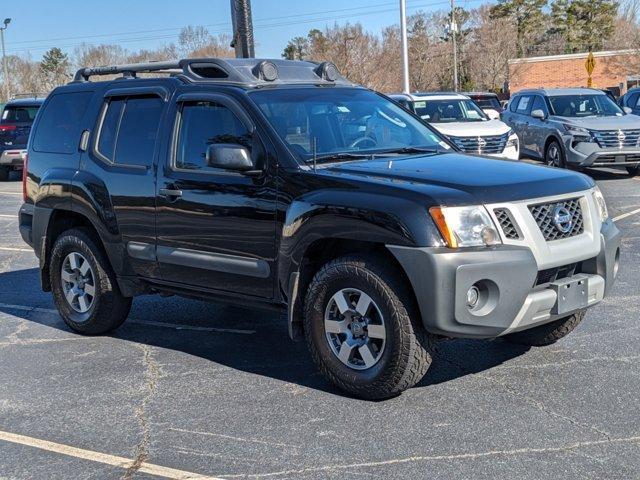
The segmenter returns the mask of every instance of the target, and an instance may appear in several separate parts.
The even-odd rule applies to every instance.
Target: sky
[[[71,54],[74,48],[83,42],[94,44],[107,43],[120,45],[129,50],[153,48],[176,41],[181,27],[188,25],[204,25],[212,34],[231,33],[230,0],[17,0],[2,3],[0,19],[8,17],[13,20],[5,32],[6,52],[39,60],[45,51],[55,46]],[[256,56],[266,58],[279,58],[289,38],[306,35],[311,28],[322,29],[328,25],[360,22],[369,31],[379,34],[383,27],[399,22],[399,0],[252,0]],[[448,9],[450,0],[407,0],[407,13]],[[456,5],[474,9],[485,0],[456,0]]]

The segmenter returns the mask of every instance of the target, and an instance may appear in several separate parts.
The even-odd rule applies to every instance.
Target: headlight
[[[516,134],[512,131],[510,131],[509,134],[508,140],[506,144],[506,148],[513,147],[519,148],[518,147],[518,138]]]
[[[601,191],[597,185],[593,191],[594,199],[598,208],[598,211],[600,216],[601,222],[605,222],[609,218],[608,211],[604,197]]]
[[[502,243],[497,230],[493,222],[486,209],[482,206],[466,206],[464,207],[432,207],[429,211],[440,232],[448,247],[453,248],[464,247],[496,245]]]
[[[570,135],[574,136],[576,141],[581,142],[593,142],[594,138],[592,136],[590,131],[585,128],[569,124],[563,123],[562,125],[565,131]]]

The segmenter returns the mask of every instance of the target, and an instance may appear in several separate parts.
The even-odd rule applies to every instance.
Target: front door
[[[176,100],[174,129],[171,148],[165,163],[158,171],[157,192],[157,255],[163,281],[211,290],[241,293],[263,298],[272,298],[275,273],[274,265],[275,249],[276,177],[277,166],[267,160],[266,142],[256,131],[254,125],[236,101],[222,94],[184,94]],[[257,171],[245,173],[212,167],[207,160],[207,148],[214,143],[244,144],[249,150]]]

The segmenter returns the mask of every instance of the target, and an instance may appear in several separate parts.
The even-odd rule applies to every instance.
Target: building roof
[[[586,59],[590,52],[584,52],[581,53],[553,55],[529,57],[512,59],[508,60],[508,64],[515,64],[530,63],[552,61],[556,61],[576,59]],[[638,51],[633,49],[627,49],[623,50],[616,50],[608,51],[592,52],[594,57],[606,57],[624,55],[638,55]]]

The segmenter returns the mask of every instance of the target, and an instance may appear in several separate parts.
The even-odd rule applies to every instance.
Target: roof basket
[[[81,68],[75,74],[73,82],[86,82],[95,76],[122,75],[122,78],[137,78],[138,74],[145,73],[167,74],[192,83],[209,82],[222,83],[245,86],[254,86],[283,83],[314,84],[352,84],[342,76],[331,62],[318,63],[303,61],[246,59],[200,58],[202,59],[185,59],[177,61],[164,61],[96,67]]]

